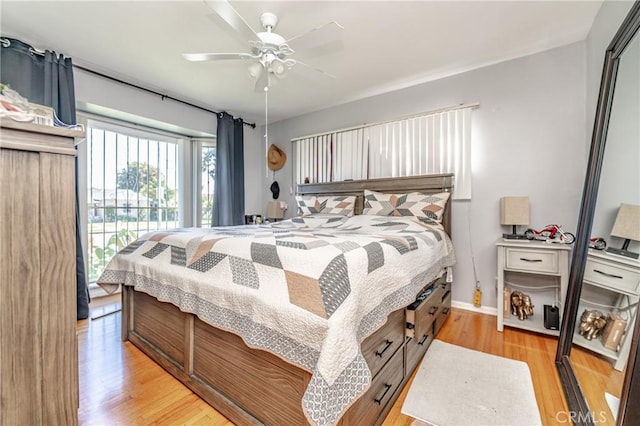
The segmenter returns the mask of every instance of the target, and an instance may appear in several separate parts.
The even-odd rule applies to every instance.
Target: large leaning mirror
[[[636,2],[608,48],[606,53],[579,219],[556,361],[570,411],[562,418],[577,424],[633,424],[639,417],[628,408],[639,404],[629,404],[629,395],[637,391],[639,377],[633,377],[637,369],[639,323],[637,309],[640,296],[640,261],[636,256],[640,249],[640,142],[640,4]],[[607,246],[595,237],[604,239]]]

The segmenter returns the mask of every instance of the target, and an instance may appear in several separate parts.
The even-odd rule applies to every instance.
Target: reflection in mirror
[[[600,149],[599,159],[602,163],[598,186],[597,172],[590,171],[594,176],[591,182],[587,179],[582,215],[588,217],[581,225],[587,225],[589,214],[593,214],[593,223],[590,230],[580,232],[578,244],[591,239],[582,270],[573,265],[571,274],[579,276],[583,272],[582,283],[576,285],[577,307],[575,322],[570,338],[574,339],[570,357],[570,364],[587,404],[592,423],[598,424],[615,425],[623,388],[625,369],[631,347],[633,326],[640,297],[640,260],[622,255],[618,249],[622,247],[631,252],[639,252],[640,218],[638,214],[640,207],[640,35],[636,33],[616,60],[610,61],[613,92],[609,115],[604,114],[601,122],[606,149]],[[589,184],[597,188],[597,204],[589,206]],[[623,222],[623,216],[631,211],[631,221]],[[602,239],[615,250],[606,251]],[[577,254],[573,263],[582,264]]]
[[[579,301],[578,316],[573,340],[574,344],[570,357],[575,372],[596,424],[614,424],[622,389],[623,374],[630,348],[633,321],[638,301],[637,280],[626,287],[622,279],[617,278],[638,269],[637,261],[593,247],[589,249],[582,288]],[[618,248],[624,244],[622,239],[611,236],[622,234],[611,230],[620,227],[619,210],[621,204],[640,206],[640,36],[637,34],[621,55],[618,68],[596,205],[591,236],[603,238],[608,246]],[[637,252],[636,243],[632,241],[629,250]]]

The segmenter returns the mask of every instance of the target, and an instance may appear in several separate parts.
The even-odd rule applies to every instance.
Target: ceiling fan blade
[[[306,32],[293,37],[287,40],[285,44],[289,45],[295,52],[302,49],[307,49],[338,40],[342,33],[343,27],[335,21],[332,21],[328,23],[310,30]]]
[[[310,65],[305,63],[298,60],[294,60],[296,61],[296,65],[301,65],[306,67],[319,73],[331,78],[336,79],[336,76],[332,74],[318,68],[316,68]]]
[[[186,60],[191,61],[201,61],[224,60],[247,59],[256,59],[256,56],[246,53],[186,53],[182,55]]]
[[[256,33],[253,29],[235,9],[231,5],[227,0],[204,0],[206,4],[233,28],[243,36],[247,40],[252,40],[259,39]]]

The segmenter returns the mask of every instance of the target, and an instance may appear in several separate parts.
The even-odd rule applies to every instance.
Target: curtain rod
[[[406,120],[447,111],[451,111],[460,109],[469,108],[475,109],[480,107],[480,102],[475,102],[473,103],[461,104],[449,107],[441,108],[412,115],[385,121],[370,123],[371,124],[366,123],[361,125],[318,133],[297,137],[291,139],[290,142],[296,142],[300,140],[329,134],[361,129],[368,127],[385,124],[397,121]]]
[[[109,80],[125,85],[153,94],[160,96],[162,100],[167,99],[198,109],[217,115],[219,112],[208,109],[191,103],[144,87],[119,79],[82,66],[73,63],[73,67]],[[250,123],[243,120],[243,124],[253,128],[257,127],[255,123]]]
[[[109,80],[125,85],[160,96],[162,100],[167,99],[198,109],[217,115],[219,112],[208,109],[191,103],[144,87],[122,80],[76,64],[73,64],[73,67]],[[33,54],[41,56],[45,56],[45,52],[36,49],[30,46],[29,51]],[[8,47],[12,44],[9,39],[2,37],[0,39],[0,44],[4,47]],[[256,125],[255,123],[250,123],[243,120],[243,124],[251,127],[255,129]]]

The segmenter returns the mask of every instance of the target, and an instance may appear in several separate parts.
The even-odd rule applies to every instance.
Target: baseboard
[[[493,307],[486,307],[482,306],[480,307],[476,307],[471,303],[457,301],[453,300],[452,303],[452,307],[476,312],[481,313],[497,316],[497,308]]]

